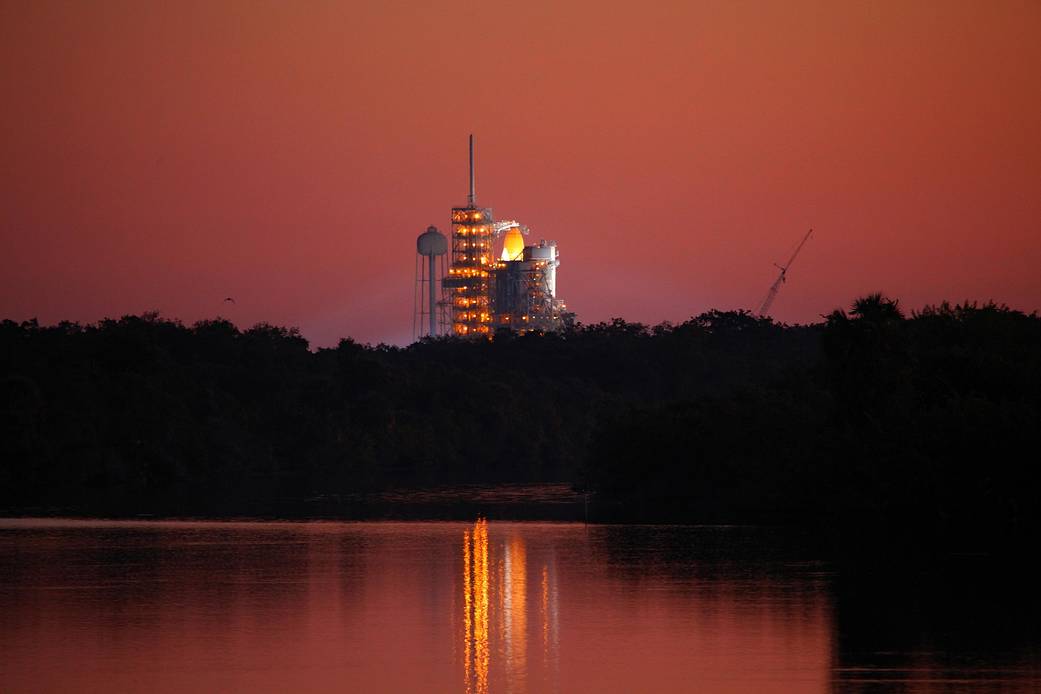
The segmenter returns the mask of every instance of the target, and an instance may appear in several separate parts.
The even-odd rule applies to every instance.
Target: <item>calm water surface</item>
[[[1033,606],[1015,610],[974,580],[966,594],[941,578],[853,581],[781,532],[754,528],[612,526],[536,523],[271,523],[0,520],[0,692],[470,692],[619,692],[1040,691],[1041,671]]]

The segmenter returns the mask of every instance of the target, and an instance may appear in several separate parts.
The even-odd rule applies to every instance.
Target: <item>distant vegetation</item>
[[[397,486],[509,481],[568,481],[592,492],[595,517],[610,519],[802,523],[856,533],[958,538],[967,545],[1025,538],[1039,528],[1038,430],[1041,423],[1041,318],[991,304],[932,307],[905,317],[895,302],[875,294],[810,326],[786,326],[742,312],[708,312],[681,324],[650,327],[618,320],[546,335],[498,333],[493,341],[439,339],[404,348],[363,346],[344,339],[337,348],[312,351],[298,332],[263,324],[242,332],[222,319],[187,326],[152,315],[81,324],[0,323],[0,506],[10,512],[209,514],[269,513],[310,499]]]

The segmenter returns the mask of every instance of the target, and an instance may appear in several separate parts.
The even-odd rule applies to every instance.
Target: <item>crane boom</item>
[[[802,249],[807,240],[809,239],[812,234],[813,230],[811,228],[804,237],[795,250],[793,254],[786,265],[782,269],[785,273],[792,265]]]
[[[758,314],[763,317],[767,315],[778,292],[781,286],[786,280],[786,274],[801,251],[806,242],[812,234],[813,230],[811,228],[798,245],[787,263],[782,266],[777,266],[780,270],[780,274],[770,288],[767,295],[759,308]]]

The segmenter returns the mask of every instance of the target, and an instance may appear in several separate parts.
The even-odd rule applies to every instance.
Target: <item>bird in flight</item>
[[[233,304],[237,303],[235,301],[232,297],[226,297],[224,300],[224,302],[229,302]]]

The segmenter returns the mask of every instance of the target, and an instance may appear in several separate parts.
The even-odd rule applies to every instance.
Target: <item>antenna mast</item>
[[[806,242],[810,237],[813,231],[811,228],[798,245],[787,263],[782,266],[774,264],[780,269],[780,273],[777,279],[770,288],[766,297],[759,308],[758,314],[762,317],[766,317],[779,290],[781,285],[786,281],[786,274],[788,270],[794,262]]]
[[[474,135],[470,133],[469,138],[469,184],[468,207],[473,208],[475,207],[475,178],[474,155]]]

